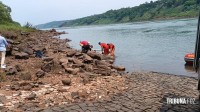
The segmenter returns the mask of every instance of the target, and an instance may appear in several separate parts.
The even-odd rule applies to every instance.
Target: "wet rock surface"
[[[63,34],[55,31],[55,28],[50,31],[40,31],[26,34],[25,32],[18,37],[16,33],[15,38],[11,38],[13,46],[10,56],[6,57],[7,67],[6,69],[1,69],[0,80],[0,112],[5,112],[9,111],[20,112],[28,111],[39,112],[57,112],[61,111],[78,112],[112,112],[110,111],[124,112],[128,111],[133,112],[149,112],[153,111],[170,112],[185,111],[187,112],[198,111],[199,109],[198,105],[194,104],[178,105],[167,104],[167,98],[175,98],[180,97],[193,98],[197,100],[198,92],[196,89],[197,84],[197,80],[193,78],[183,77],[152,72],[144,73],[133,73],[128,75],[123,72],[126,69],[122,66],[113,65],[114,59],[113,57],[107,56],[90,51],[86,54],[72,48],[67,44],[68,40],[61,40],[52,36]],[[43,51],[43,57],[41,58],[35,57],[37,51]]]
[[[43,110],[42,112],[49,111],[59,111],[57,110],[71,112],[71,111],[76,112],[199,112],[200,106],[199,108],[198,99],[198,92],[196,89],[197,80],[192,78],[188,78],[158,73],[148,72],[150,73],[132,73],[131,76],[123,76],[126,77],[126,86],[124,86],[129,88],[126,91],[113,95],[109,98],[95,101],[91,102],[84,102],[76,104],[68,105],[63,105],[51,107]],[[194,98],[196,101],[185,104],[167,104],[167,98],[190,98],[190,99]]]

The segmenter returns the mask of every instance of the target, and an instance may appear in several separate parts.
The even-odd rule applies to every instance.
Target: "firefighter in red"
[[[110,54],[112,56],[114,56],[115,48],[114,44],[110,43],[106,44],[109,46]]]
[[[88,41],[80,41],[80,46],[84,46],[89,44]]]
[[[83,53],[87,53],[89,49],[91,52],[91,50],[93,46],[89,44],[91,43],[87,41],[80,41],[80,46],[82,47],[82,51]]]
[[[103,43],[99,42],[100,47],[101,45],[102,54],[108,55],[109,53],[109,46],[105,43]]]

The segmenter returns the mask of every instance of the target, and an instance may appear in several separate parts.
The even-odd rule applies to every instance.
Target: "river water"
[[[80,49],[79,42],[82,40],[86,40],[90,42],[94,47],[94,49],[101,49],[97,42],[114,43],[116,47],[116,51],[115,53],[116,57],[115,64],[118,65],[124,65],[127,71],[131,72],[136,71],[151,71],[160,72],[193,77],[197,77],[197,74],[193,71],[191,66],[185,66],[184,56],[186,53],[190,53],[194,52],[195,46],[197,26],[197,19],[182,19],[170,20],[156,21],[138,22],[122,24],[106,25],[91,26],[71,27],[62,28],[56,30],[68,32],[68,34],[61,35],[61,38],[67,38],[73,40],[69,43],[73,48]]]

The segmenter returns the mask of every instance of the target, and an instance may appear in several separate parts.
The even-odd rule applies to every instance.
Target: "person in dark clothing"
[[[82,46],[82,52],[85,53],[86,53],[90,50],[91,51],[93,47],[92,45],[88,44],[84,46]]]
[[[46,48],[45,48],[41,50],[37,50],[35,54],[35,57],[42,58],[46,55],[44,55],[46,51]]]
[[[81,46],[82,50],[83,53],[87,53],[88,50],[92,50],[90,48],[90,42],[86,41],[80,41],[80,44],[79,45]]]

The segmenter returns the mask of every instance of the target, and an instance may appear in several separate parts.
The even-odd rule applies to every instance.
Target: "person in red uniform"
[[[112,56],[114,56],[115,48],[114,44],[110,43],[106,44],[109,46],[110,54]]]
[[[105,43],[103,43],[99,42],[100,47],[101,45],[102,54],[108,55],[109,53],[109,46]]]
[[[89,44],[89,42],[87,41],[80,41],[80,46],[84,46]]]
[[[94,46],[90,45],[90,42],[86,41],[80,41],[80,46],[82,46],[82,51],[83,53],[87,53],[89,49],[91,51],[93,47]]]

